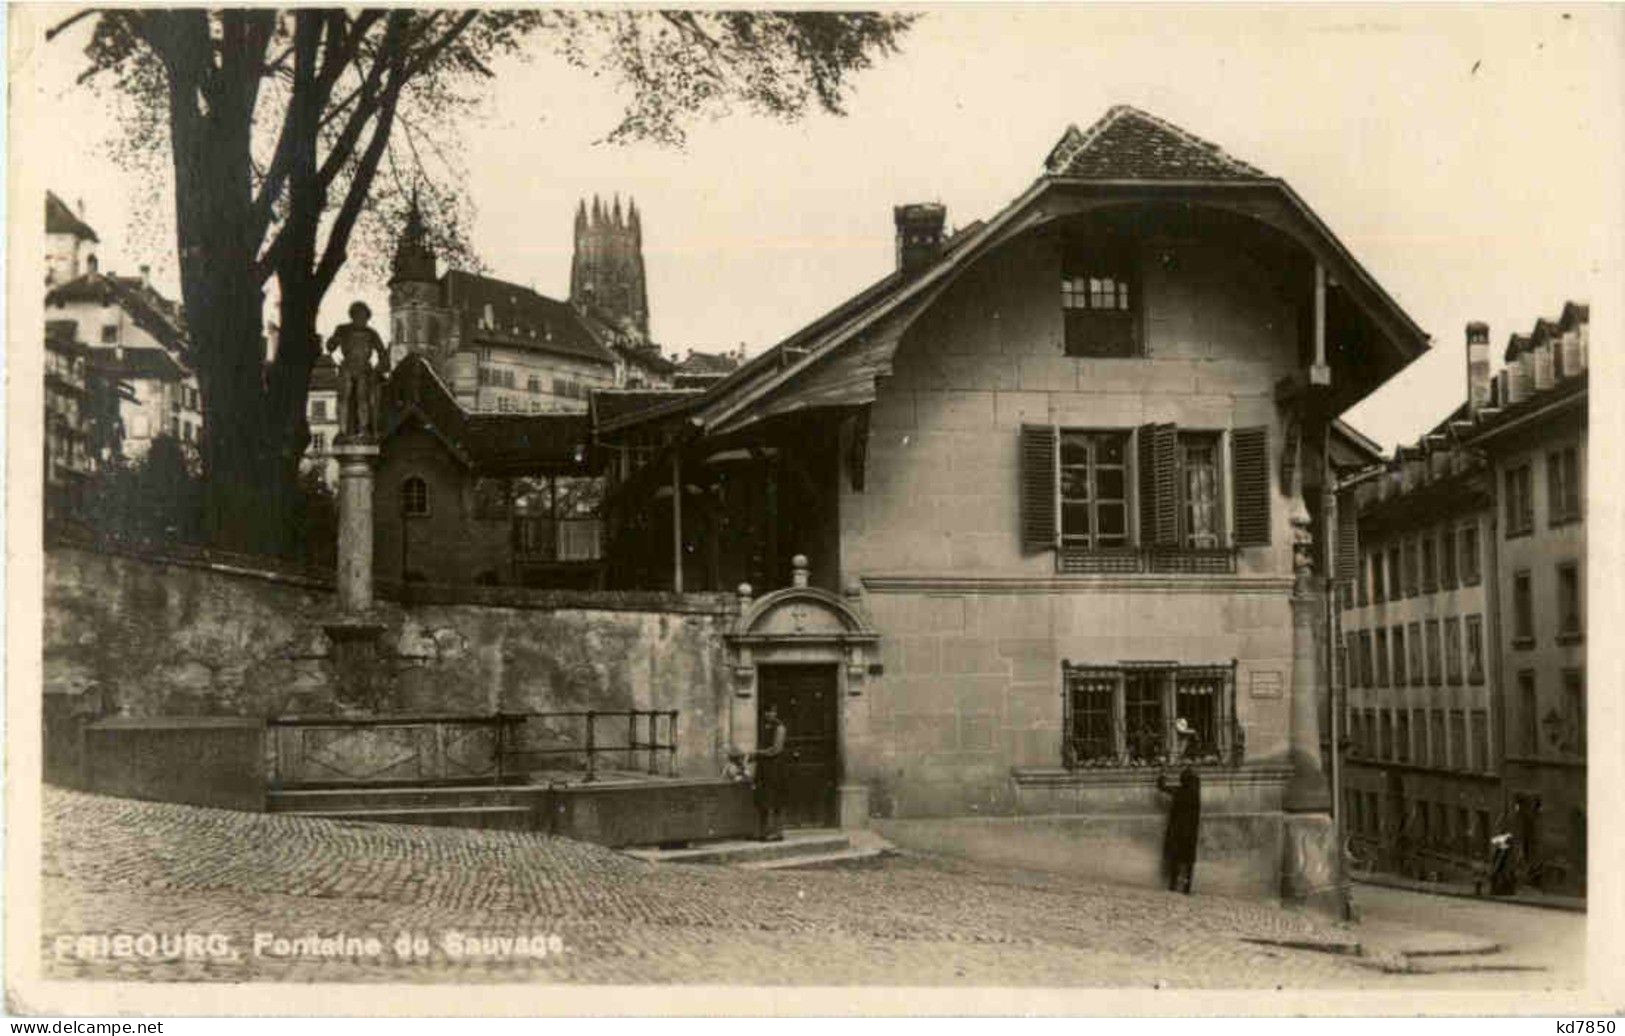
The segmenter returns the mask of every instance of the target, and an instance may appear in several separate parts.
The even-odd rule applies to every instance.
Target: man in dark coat
[[[765,841],[782,841],[782,811],[784,792],[784,750],[787,737],[787,726],[777,717],[776,706],[768,705],[763,716],[760,746],[752,755],[756,763],[754,778],[754,797],[758,820],[758,839]]]
[[[1160,792],[1171,797],[1171,802],[1163,850],[1163,862],[1168,878],[1170,890],[1190,894],[1200,827],[1200,779],[1195,770],[1188,766],[1183,769],[1177,786],[1171,786],[1164,775],[1159,774],[1157,787]]]

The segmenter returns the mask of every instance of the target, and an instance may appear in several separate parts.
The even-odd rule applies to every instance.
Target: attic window
[[[1134,275],[1132,259],[1125,249],[1068,245],[1060,274],[1066,355],[1081,357],[1130,357],[1142,355],[1139,330],[1138,282]]]

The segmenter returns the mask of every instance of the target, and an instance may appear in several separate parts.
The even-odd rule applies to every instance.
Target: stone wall
[[[725,596],[521,591],[513,588],[463,590],[428,586],[414,598],[435,603],[378,605],[395,680],[385,713],[401,714],[649,708],[679,710],[679,773],[713,776],[725,750],[728,694],[721,639],[733,617],[734,602]],[[224,572],[204,564],[157,560],[58,546],[46,552],[44,616],[44,692],[50,694],[101,693],[123,717],[328,715],[336,711],[333,669],[321,623],[334,609],[331,590],[314,581],[268,573]]]

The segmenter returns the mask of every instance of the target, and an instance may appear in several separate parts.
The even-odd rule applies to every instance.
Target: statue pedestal
[[[381,664],[380,639],[386,626],[373,618],[373,490],[380,449],[375,442],[340,439],[330,450],[340,463],[340,480],[338,498],[339,522],[337,553],[337,579],[338,617],[323,625],[329,639],[338,684],[337,697],[339,704],[349,710],[372,711],[382,704],[388,681]]]

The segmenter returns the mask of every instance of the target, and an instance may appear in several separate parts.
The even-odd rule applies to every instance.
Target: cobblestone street
[[[1350,956],[1250,943],[1248,937],[1342,943],[1350,934],[1332,925],[1263,904],[1201,895],[1190,898],[907,854],[841,870],[754,872],[689,865],[651,865],[601,847],[538,835],[361,824],[143,803],[47,789],[45,796],[43,942],[47,976],[170,980],[473,981],[668,983],[1251,987],[1395,987],[1411,977],[1385,974]],[[65,936],[149,933],[226,934],[231,952],[176,960],[110,959]],[[382,953],[357,959],[255,953],[255,932],[291,939],[311,934],[378,938]],[[515,959],[454,958],[448,935],[558,935],[563,952]],[[401,932],[425,936],[427,957],[401,959],[392,947]]]

